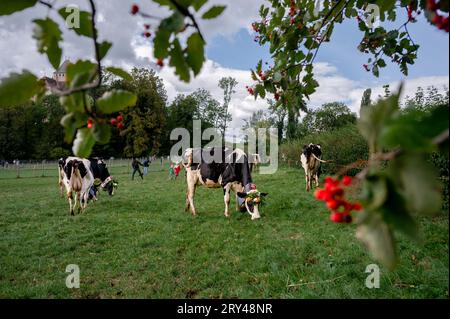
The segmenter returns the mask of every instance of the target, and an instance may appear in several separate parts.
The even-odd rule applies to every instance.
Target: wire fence
[[[43,161],[17,161],[10,163],[5,162],[0,165],[0,179],[34,178],[47,177],[53,177],[57,178],[59,173],[58,161],[49,161],[45,160]],[[132,172],[131,163],[131,159],[110,159],[105,161],[111,175],[130,175]],[[168,157],[153,158],[147,171],[152,172],[158,172],[168,170],[170,163]],[[140,162],[143,163],[144,159],[141,159]],[[140,171],[143,171],[142,166]]]

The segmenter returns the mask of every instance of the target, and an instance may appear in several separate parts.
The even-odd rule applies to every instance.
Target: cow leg
[[[235,183],[237,184],[233,184],[232,188],[235,193],[235,198],[236,202],[235,207],[236,205],[236,211],[240,211],[240,207],[239,205],[238,198],[239,198],[237,194],[239,193],[237,192],[244,192],[244,187],[239,183]]]
[[[193,216],[196,216],[196,211],[194,203],[194,199],[196,186],[196,182],[197,182],[195,174],[193,172],[189,171],[187,174],[187,184],[186,205],[186,209],[190,209]]]
[[[188,211],[190,208],[189,191],[190,190],[187,190],[186,193],[186,199],[185,208],[185,212],[189,212]]]
[[[307,174],[307,191],[309,192],[311,188],[312,180],[311,174],[309,171]]]
[[[230,194],[231,184],[227,184],[224,188],[224,197],[225,209],[225,213],[224,213],[226,217],[230,217],[229,205],[230,203]]]
[[[308,185],[309,186],[308,172],[305,168],[305,177],[306,187],[306,191],[309,191]]]
[[[315,180],[316,188],[319,187],[319,177],[317,173],[315,175]]]
[[[73,217],[74,214],[73,199],[73,194],[72,192],[68,192],[67,194],[68,202],[69,200],[70,213]]]

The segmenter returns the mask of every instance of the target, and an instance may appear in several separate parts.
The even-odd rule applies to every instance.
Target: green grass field
[[[395,272],[389,272],[381,267],[381,289],[369,289],[365,287],[365,267],[375,262],[354,236],[355,225],[334,225],[328,219],[329,214],[323,204],[314,200],[312,194],[305,192],[303,174],[299,169],[281,169],[276,175],[255,175],[254,179],[260,190],[269,193],[260,221],[251,221],[248,215],[234,212],[229,220],[223,216],[223,190],[198,189],[196,200],[199,216],[195,218],[184,212],[185,180],[169,181],[167,172],[151,172],[145,181],[131,181],[129,176],[113,170],[120,183],[116,195],[111,198],[102,192],[99,202],[90,204],[86,213],[73,217],[69,216],[67,200],[60,198],[56,178],[0,179],[0,298],[448,298],[449,265],[448,252],[448,213],[420,219],[423,242],[419,245],[401,237],[399,246],[401,262]],[[67,264],[77,264],[80,268],[81,289],[68,289],[65,285]]]

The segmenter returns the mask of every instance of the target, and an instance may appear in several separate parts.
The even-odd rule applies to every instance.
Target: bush
[[[326,163],[322,164],[322,172],[328,174],[335,174],[345,166],[353,163],[359,160],[368,160],[368,145],[354,124],[348,124],[350,125],[327,132],[313,133],[296,140],[289,141],[280,146],[280,155],[285,154],[287,162],[283,162],[281,158],[280,163],[301,166],[300,157],[302,151],[303,145],[311,143],[322,145],[323,154],[322,159],[332,161],[331,163]],[[354,175],[361,169],[352,169],[346,174]]]

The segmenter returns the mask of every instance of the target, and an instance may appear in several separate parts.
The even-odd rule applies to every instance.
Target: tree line
[[[122,89],[132,92],[137,95],[137,105],[115,114],[111,114],[111,118],[122,115],[124,127],[121,131],[116,127],[111,127],[111,138],[109,143],[102,145],[96,144],[91,155],[108,158],[113,157],[117,158],[134,156],[139,157],[157,155],[167,155],[175,141],[170,141],[170,133],[174,128],[181,127],[186,128],[192,135],[193,127],[193,120],[201,119],[203,128],[215,127],[223,137],[232,118],[228,109],[235,88],[238,83],[234,78],[229,77],[221,78],[217,85],[224,91],[223,101],[217,101],[206,89],[199,89],[188,95],[180,94],[170,103],[162,80],[153,69],[135,68],[131,71],[132,80],[127,81],[120,78],[111,73],[105,72],[104,84],[100,87],[89,91],[89,95],[96,99],[111,89]],[[60,102],[59,97],[51,94],[36,102],[32,101],[10,108],[0,108],[0,159],[5,160],[24,159],[28,160],[55,159],[73,154],[71,143],[67,143],[64,130],[60,123],[66,111]]]

